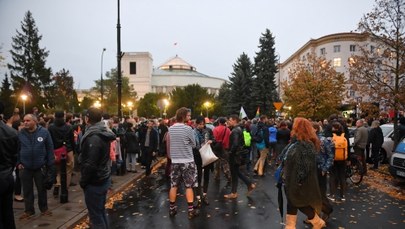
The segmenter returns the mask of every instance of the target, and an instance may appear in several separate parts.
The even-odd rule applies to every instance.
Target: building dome
[[[170,59],[160,66],[159,65],[158,69],[165,70],[185,70],[196,71],[196,68],[185,61],[176,55],[176,56]]]

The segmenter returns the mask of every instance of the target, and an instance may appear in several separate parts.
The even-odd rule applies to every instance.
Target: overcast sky
[[[282,62],[311,39],[315,39],[329,34],[354,31],[363,15],[371,11],[374,5],[374,0],[342,0],[338,1],[326,0],[121,0],[121,52],[151,52],[153,59],[153,64],[156,68],[177,54],[200,72],[207,75],[227,79],[237,58],[245,51],[252,61],[257,51],[261,34],[268,28],[275,38],[276,51],[280,56]],[[86,89],[94,86],[94,80],[100,79],[101,69],[101,52],[105,48],[103,68],[105,72],[117,66],[116,54],[117,46],[117,0],[0,0],[0,51],[2,56],[6,57],[6,63],[10,61],[11,38],[16,35],[16,30],[21,31],[21,23],[27,10],[31,11],[42,39],[39,46],[48,50],[47,67],[51,67],[54,73],[64,68],[69,70],[75,81],[75,88]],[[3,80],[7,69],[0,66],[0,80]]]

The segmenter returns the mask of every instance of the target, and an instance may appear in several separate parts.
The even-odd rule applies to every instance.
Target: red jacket
[[[229,137],[231,132],[230,129],[223,125],[219,125],[213,129],[213,134],[216,142],[222,142],[223,144],[224,149],[229,149]]]

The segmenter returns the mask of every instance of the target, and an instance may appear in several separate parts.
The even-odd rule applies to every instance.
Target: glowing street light
[[[132,101],[128,101],[127,104],[129,110],[129,114],[128,112],[129,116],[131,116],[131,114],[133,106],[133,102]]]
[[[209,108],[211,105],[212,104],[208,101],[207,100],[204,104],[204,105],[206,108],[206,115],[207,119],[209,116],[208,112]]]
[[[94,107],[99,108],[101,107],[101,105],[100,101],[96,100],[98,101],[94,101],[96,102],[93,104]]]
[[[23,102],[23,112],[24,116],[26,112],[25,106],[25,103],[27,99],[27,95],[23,94],[22,93],[21,98]]]
[[[163,99],[164,106],[164,110],[163,114],[164,118],[166,118],[167,112],[167,107],[169,106],[169,102],[168,99]]]

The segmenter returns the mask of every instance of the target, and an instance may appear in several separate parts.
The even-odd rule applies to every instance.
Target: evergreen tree
[[[279,99],[275,82],[275,77],[278,71],[277,64],[277,58],[275,54],[275,46],[274,38],[271,33],[269,29],[266,29],[265,34],[264,32],[259,40],[259,45],[260,51],[256,53],[255,61],[254,66],[254,73],[256,77],[254,81],[254,87],[252,96],[251,100],[255,107],[260,107],[261,112],[264,114],[274,114],[274,109],[273,102],[279,101]]]
[[[245,110],[250,117],[254,116],[255,109],[254,105],[251,100],[253,83],[253,65],[249,57],[244,53],[242,53],[233,66],[233,71],[229,77],[230,83],[229,99],[226,104],[228,114],[238,114],[240,110],[241,106],[243,106]]]
[[[71,76],[69,71],[64,69],[62,69],[62,70],[56,73],[53,77],[53,81],[52,90],[49,91],[53,94],[57,94],[60,96],[54,96],[52,101],[51,101],[54,108],[60,110],[70,111],[72,108],[77,102],[75,100],[74,95],[74,89],[73,87],[74,83],[73,76]]]
[[[231,114],[232,112],[232,111],[229,105],[228,101],[230,101],[231,93],[231,83],[227,82],[223,83],[225,84],[222,84],[219,90],[218,96],[216,98],[217,103],[218,101],[217,107],[216,114],[221,115]]]
[[[23,93],[29,95],[29,107],[37,106],[38,108],[49,105],[48,99],[54,96],[48,93],[51,86],[51,69],[45,66],[49,52],[39,46],[42,36],[38,34],[38,29],[30,11],[25,14],[25,18],[21,24],[21,32],[17,30],[17,35],[12,38],[12,50],[10,50],[13,62],[13,64],[7,64],[11,74],[11,79],[15,94],[17,97]]]
[[[0,101],[2,101],[5,107],[4,115],[7,117],[9,117],[13,112],[15,102],[15,98],[13,97],[12,96],[13,91],[11,89],[11,85],[8,78],[7,74],[6,74],[1,86],[0,91]]]

